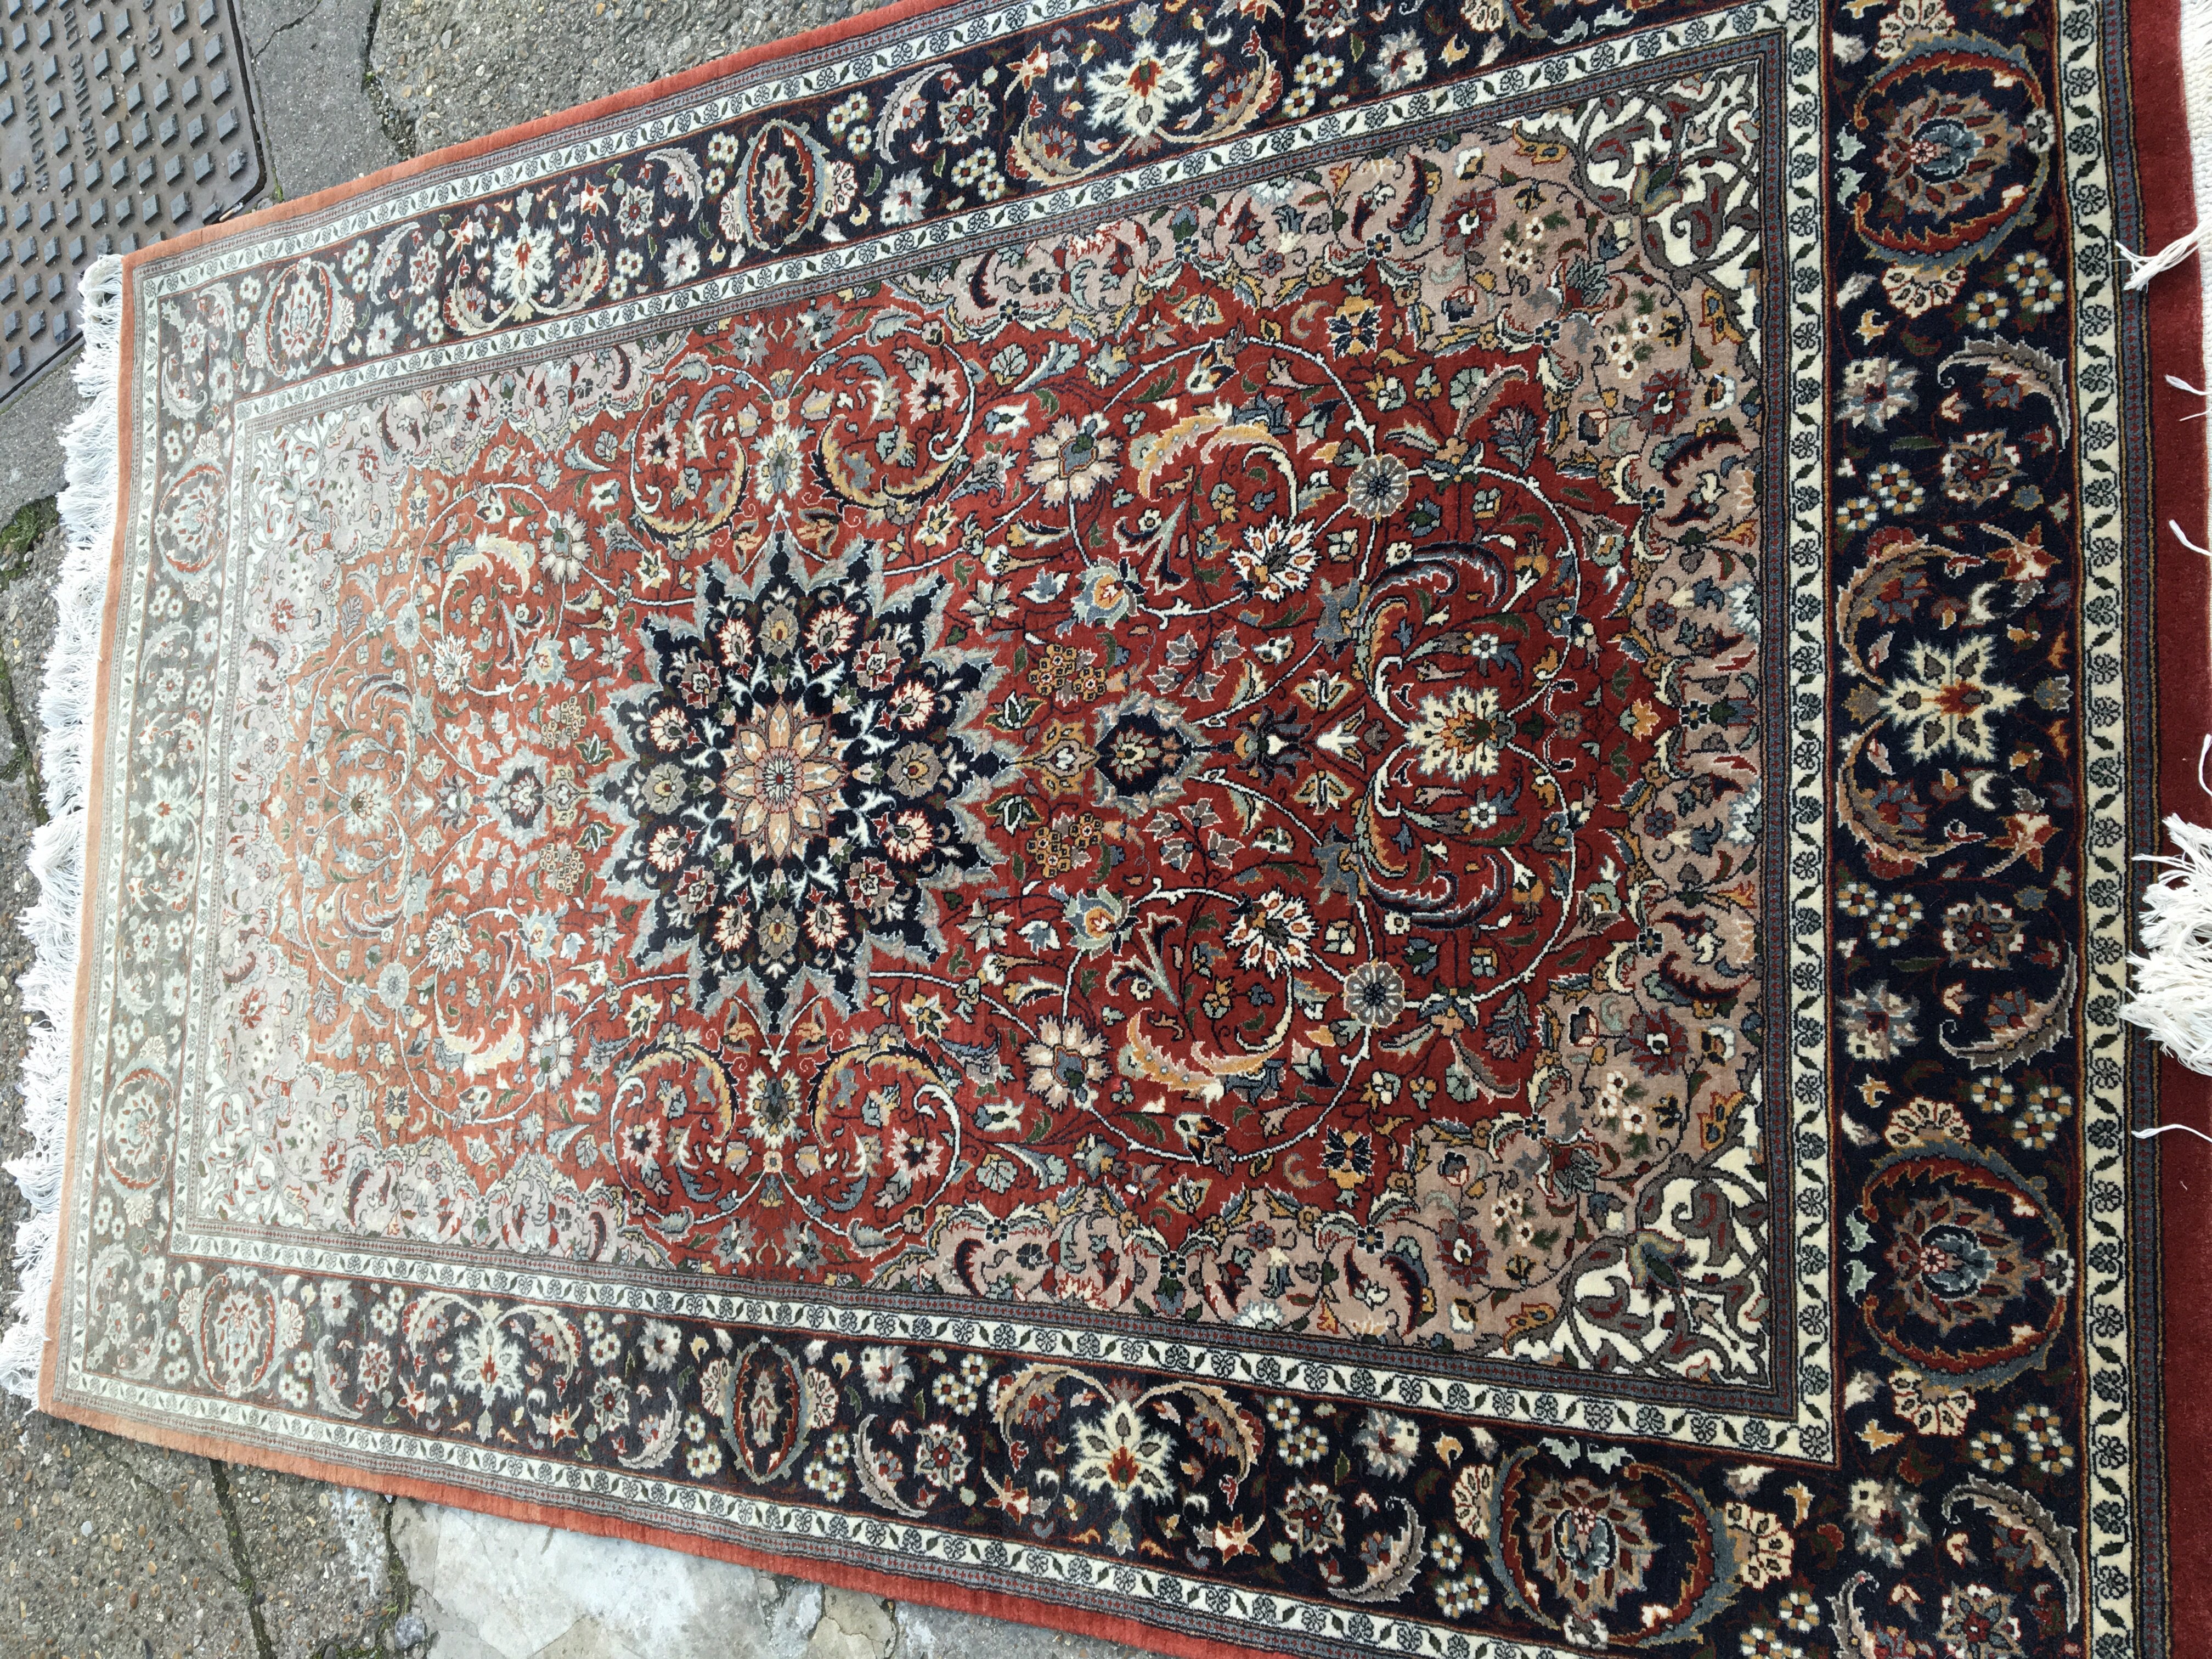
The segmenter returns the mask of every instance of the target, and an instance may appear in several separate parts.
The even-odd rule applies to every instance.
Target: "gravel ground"
[[[1127,1659],[1129,1650],[993,1620],[891,1602],[629,1543],[552,1531],[165,1451],[57,1422],[0,1395],[0,1659],[362,1659],[393,1654],[440,1659]],[[501,8],[445,0],[234,0],[250,54],[272,194],[299,197],[385,166],[849,15],[847,0],[556,0]],[[58,428],[76,407],[64,371],[0,411],[0,1157],[24,1150],[18,1085],[27,1028],[14,982],[28,961],[16,920],[35,896],[25,865],[31,830],[45,814],[33,757],[37,694],[53,630],[51,586],[61,553],[50,499],[59,481]],[[22,1203],[11,1182],[0,1180],[0,1300],[15,1287],[11,1240]]]
[[[684,70],[757,44],[780,40],[867,9],[836,0],[552,0],[495,8],[451,0],[385,0],[368,58],[374,81],[421,152],[465,140]]]

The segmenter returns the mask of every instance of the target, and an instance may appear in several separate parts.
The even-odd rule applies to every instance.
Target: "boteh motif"
[[[2124,542],[2150,523],[2133,435],[2142,368],[2103,284],[2130,186],[2107,162],[2094,15],[2072,0],[1884,0],[1875,7],[1252,4],[944,11],[480,174],[459,161],[378,198],[139,266],[129,495],[100,803],[54,1402],[766,1553],[1060,1607],[1137,1635],[1308,1654],[2094,1656],[2160,1652],[2159,1540],[2136,1432],[2158,1410],[2135,1297],[2148,1271],[2118,1007],[2142,628]]]
[[[786,246],[815,226],[823,212],[825,185],[849,201],[855,184],[851,164],[831,160],[820,145],[788,124],[775,122],[763,126],[744,160],[742,184],[725,198],[720,226],[725,235],[764,249]],[[831,206],[832,212],[842,212],[842,204]]]
[[[1660,1468],[1633,1461],[1618,1461],[1612,1474],[1557,1476],[1538,1455],[1511,1461],[1498,1472],[1489,1535],[1510,1594],[1557,1626],[1577,1647],[1665,1645],[1692,1633],[1721,1605],[1715,1589],[1735,1576],[1730,1533],[1698,1495]]]
[[[757,1480],[773,1481],[789,1471],[806,1449],[811,1431],[825,1425],[823,1396],[832,1387],[822,1372],[804,1373],[787,1351],[765,1341],[756,1343],[722,1368],[727,1395],[716,1405],[726,1443],[741,1466]]]
[[[2041,82],[2019,49],[1985,37],[1929,27],[1915,5],[1901,5],[1887,24],[1879,51],[1883,65],[1861,88],[1838,150],[1842,199],[1869,246],[1888,261],[1881,280],[1892,302],[1915,317],[1958,297],[1969,264],[2000,246],[2039,196],[2050,172],[2056,130]]]
[[[1885,1280],[1862,1304],[1869,1328],[1900,1362],[1945,1380],[2001,1378],[2042,1358],[2067,1311],[2075,1276],[2072,1259],[2043,1202],[2000,1158],[1962,1149],[1909,1152],[1886,1159],[1869,1182],[1863,1204],[1884,1253]]]

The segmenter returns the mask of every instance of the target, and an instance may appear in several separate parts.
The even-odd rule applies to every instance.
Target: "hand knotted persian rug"
[[[48,1322],[18,1345],[48,1410],[149,1439],[1200,1655],[1516,1656],[1611,1648],[1735,1659],[2151,1659],[2209,1639],[2202,1426],[2161,1407],[2206,1348],[2188,1285],[2204,1206],[2130,1129],[2200,1104],[2120,1023],[2137,854],[2189,780],[2204,709],[2204,569],[2154,526],[2203,520],[2203,454],[2154,368],[2198,371],[2193,273],[2125,294],[2120,258],[2190,223],[2173,7],[2081,0],[1064,2],[896,9],[131,257],[94,330],[107,409],[83,429],[49,765],[67,808],[46,845],[46,1218],[30,1231]]]

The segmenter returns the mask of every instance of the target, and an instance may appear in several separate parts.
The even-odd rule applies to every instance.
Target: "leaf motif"
[[[1977,337],[1941,360],[1935,376],[1940,385],[1950,386],[1954,368],[1976,368],[2018,380],[2022,395],[2039,395],[2048,402],[2053,412],[2057,441],[2062,448],[2066,443],[2071,425],[2069,400],[2064,387],[2065,370],[2055,357],[2036,347],[2017,339]]]
[[[1263,422],[1238,421],[1224,404],[1201,408],[1158,433],[1139,438],[1132,445],[1131,459],[1135,462],[1138,492],[1149,498],[1162,473],[1187,450],[1203,459],[1223,444],[1241,441],[1267,453],[1294,495],[1298,484],[1295,470],[1282,444]]]
[[[1463,1469],[1453,1483],[1451,1496],[1455,1517],[1470,1536],[1478,1540],[1488,1540],[1491,1533],[1490,1509],[1495,1486],[1496,1468],[1489,1463],[1474,1463]]]
[[[678,1397],[672,1392],[667,1409],[658,1416],[641,1419],[640,1426],[645,1434],[645,1441],[635,1455],[617,1459],[623,1467],[633,1469],[657,1468],[666,1462],[679,1442],[678,1425],[681,1415]]]
[[[1875,620],[1875,600],[1890,581],[1904,577],[1918,567],[1949,557],[1954,550],[1919,538],[1899,538],[1880,546],[1845,584],[1836,602],[1837,635],[1846,670],[1869,680],[1879,680],[1879,660],[1871,662],[1863,657],[1858,641],[1862,632],[1870,620]],[[1879,619],[1893,623],[1900,619],[1893,616]]]
[[[702,201],[705,194],[703,173],[696,158],[686,150],[671,148],[647,152],[647,161],[662,162],[668,167],[673,177],[670,188],[696,204]]]
[[[1346,1600],[1370,1604],[1397,1600],[1411,1589],[1422,1559],[1425,1530],[1416,1511],[1404,1499],[1393,1498],[1388,1501],[1403,1515],[1405,1526],[1390,1538],[1364,1583],[1338,1590]]]
[[[1943,1499],[1942,1512],[1947,1520],[1954,1518],[1958,1506],[1966,1503],[1984,1510],[1998,1524],[2025,1534],[2035,1559],[2060,1579],[2066,1595],[2066,1613],[2069,1623],[2081,1617],[2081,1589],[2076,1529],[2060,1523],[2044,1505],[2029,1494],[1978,1475],[1969,1477]]]
[[[1876,807],[1873,793],[1859,785],[1854,775],[1857,763],[1871,740],[1871,734],[1863,731],[1852,738],[1838,771],[1838,817],[1839,825],[1863,842],[1885,872],[1894,873],[1917,867],[1986,836],[1976,834],[1952,840],[1926,836],[1884,821]]]
[[[869,1430],[878,1419],[872,1413],[859,1425],[855,1431],[854,1473],[865,1493],[879,1506],[908,1518],[921,1518],[927,1510],[907,1504],[878,1468],[876,1455],[869,1439]]]
[[[1180,1395],[1189,1417],[1186,1423],[1180,1415],[1173,1418],[1189,1437],[1217,1442],[1226,1448],[1236,1462],[1236,1479],[1243,1480],[1260,1455],[1261,1438],[1257,1425],[1225,1391],[1211,1384],[1185,1383],[1167,1384],[1142,1396],[1164,1414],[1170,1408],[1169,1396]]]
[[[1082,1380],[1081,1374],[1065,1365],[1036,1363],[1003,1381],[997,1388],[991,1409],[1002,1433],[1011,1440],[1014,1434],[1017,1419],[1023,1416],[1030,1402],[1042,1395],[1051,1395],[1063,1379]],[[1055,1401],[1052,1415],[1058,1415],[1059,1407]]]
[[[1211,1057],[1202,1044],[1192,1046],[1193,1066],[1185,1066],[1162,1049],[1143,1030],[1141,1015],[1132,1015],[1124,1028],[1124,1042],[1116,1060],[1125,1077],[1164,1084],[1209,1103],[1219,1100],[1226,1091],[1227,1079],[1253,1076],[1261,1073],[1279,1048],[1295,1012],[1295,1004],[1287,1004],[1268,1043],[1259,1051],[1246,1055]]]
[[[1978,1068],[2003,1069],[2035,1058],[2063,1042],[2069,1034],[2076,977],[2075,963],[2070,951],[2058,988],[2050,1000],[2028,1002],[2017,1024],[1980,1042],[1956,1043],[1951,1039],[1952,1022],[1946,1020],[1938,1031],[1938,1041],[1947,1052]]]

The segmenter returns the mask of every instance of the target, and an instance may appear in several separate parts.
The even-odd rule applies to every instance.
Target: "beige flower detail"
[[[1085,416],[1080,421],[1063,416],[1033,441],[1031,460],[1024,474],[1030,483],[1041,486],[1046,500],[1054,504],[1087,501],[1102,483],[1115,475],[1120,441],[1103,431],[1104,421],[1097,416]]]
[[[1427,775],[1448,776],[1453,782],[1462,782],[1474,775],[1490,776],[1498,771],[1508,726],[1498,692],[1492,688],[1472,689],[1462,686],[1452,688],[1445,699],[1429,696],[1406,735],[1407,742],[1418,751],[1419,766]]]
[[[1900,1369],[1889,1378],[1893,1403],[1899,1414],[1921,1435],[1954,1438],[1964,1434],[1974,1402],[1972,1392],[1930,1379],[1908,1369]]]
[[[1734,1547],[1738,1572],[1747,1586],[1757,1590],[1790,1577],[1794,1554],[1794,1536],[1776,1515],[1734,1501],[1723,1507],[1723,1520]]]
[[[1972,637],[1952,644],[1935,643],[1912,646],[1878,698],[1879,709],[1905,735],[1909,751],[1915,759],[1928,759],[1949,751],[1968,760],[1993,760],[1997,733],[1993,720],[2022,702],[2023,693],[1995,678],[1998,652],[1988,638]]]
[[[1029,1069],[1028,1086],[1057,1109],[1087,1099],[1106,1074],[1103,1039],[1072,1018],[1064,1019],[1048,1015],[1040,1020],[1035,1039],[1024,1045],[1022,1058]]]
[[[1114,1401],[1098,1420],[1077,1425],[1075,1432],[1079,1455],[1068,1471],[1071,1481],[1084,1491],[1106,1496],[1125,1514],[1133,1500],[1160,1501],[1174,1494],[1166,1470],[1171,1445],[1168,1437],[1150,1428],[1130,1401]]]
[[[721,787],[739,810],[735,832],[756,856],[781,860],[792,856],[808,837],[821,832],[846,779],[844,769],[830,754],[828,721],[805,719],[788,703],[780,703],[734,734],[735,757],[726,771]]]

